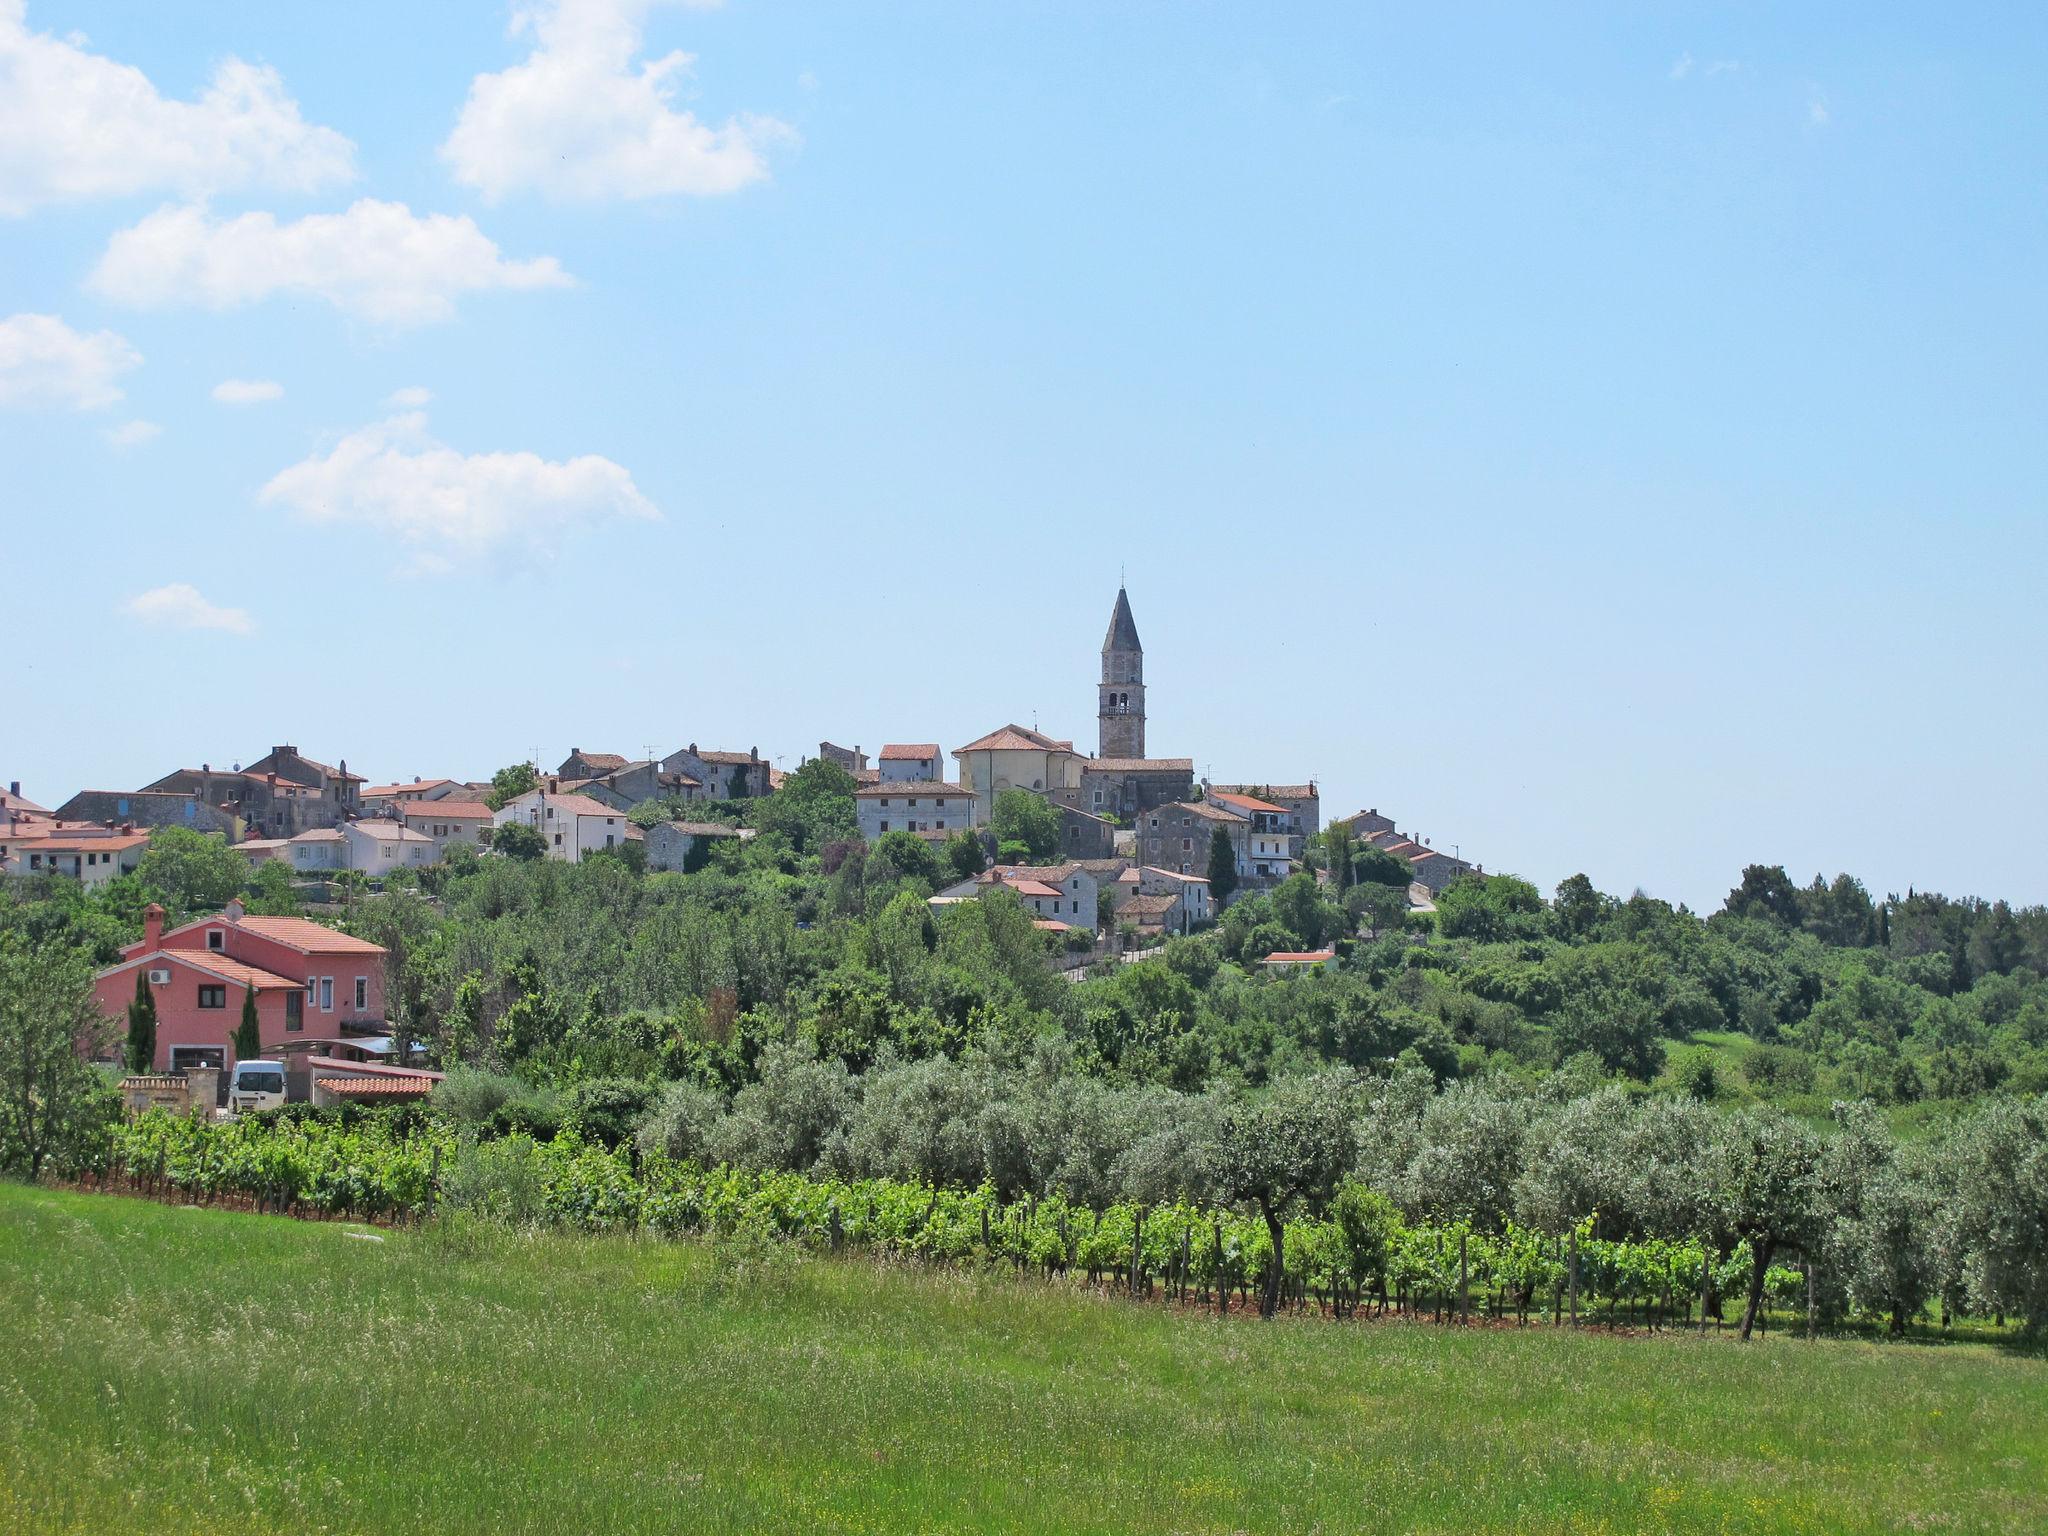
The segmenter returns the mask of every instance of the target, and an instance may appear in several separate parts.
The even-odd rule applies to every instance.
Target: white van
[[[285,1068],[281,1061],[252,1059],[237,1062],[230,1077],[228,1097],[230,1111],[237,1115],[281,1108],[286,1102]]]

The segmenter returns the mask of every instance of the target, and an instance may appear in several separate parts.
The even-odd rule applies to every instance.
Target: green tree
[[[288,865],[274,859],[268,859],[257,866],[252,883],[253,891],[246,907],[251,914],[266,916],[300,916],[302,911]]]
[[[1235,851],[1225,828],[1217,827],[1212,831],[1206,872],[1212,900],[1219,910],[1239,886]]]
[[[1354,879],[1361,883],[1376,885],[1405,892],[1414,880],[1412,866],[1405,860],[1369,843],[1362,843],[1357,848],[1352,861]]]
[[[1761,1307],[1768,1270],[1781,1248],[1811,1244],[1816,1223],[1817,1170],[1820,1146],[1812,1132],[1775,1109],[1751,1107],[1724,1119],[1718,1142],[1718,1195],[1731,1232],[1750,1245],[1751,1273],[1739,1337],[1749,1339]]]
[[[150,845],[138,865],[137,874],[142,883],[157,892],[164,905],[179,916],[216,911],[241,892],[248,877],[248,864],[219,833],[202,833],[181,827],[162,827],[150,833]]]
[[[1575,939],[1589,937],[1613,905],[1612,900],[1601,893],[1584,873],[1570,875],[1556,887],[1552,910],[1557,930],[1563,936]]]
[[[13,935],[0,934],[0,1167],[37,1177],[52,1160],[88,1156],[93,1136],[103,1132],[117,1104],[102,1076],[80,1053],[95,1054],[106,1044],[107,1022],[96,1004],[91,967],[82,952],[58,945],[29,946]]]
[[[981,873],[988,866],[980,839],[971,831],[961,831],[950,838],[945,845],[946,863],[957,880],[970,879]]]
[[[531,763],[518,762],[499,769],[492,775],[490,789],[484,794],[484,802],[494,811],[501,809],[506,803],[538,787],[538,774]]]
[[[994,801],[991,826],[999,844],[1022,843],[1031,863],[1046,863],[1058,856],[1060,846],[1061,819],[1059,809],[1044,797],[1029,790],[1013,788],[1000,791]]]
[[[764,833],[781,832],[797,853],[815,852],[827,843],[857,836],[855,805],[856,782],[850,772],[828,759],[819,756],[802,763],[757,809],[753,824]]]
[[[147,1074],[154,1070],[157,1035],[157,1012],[145,965],[137,969],[135,997],[126,1007],[127,1023],[124,1055],[127,1068],[133,1074]]]
[[[1321,854],[1323,866],[1330,874],[1332,887],[1340,897],[1352,882],[1356,840],[1350,823],[1339,820],[1330,824],[1321,835]]]
[[[1259,1304],[1262,1318],[1271,1318],[1278,1312],[1285,1270],[1285,1218],[1300,1205],[1319,1216],[1352,1165],[1357,1148],[1352,1087],[1347,1073],[1284,1078],[1259,1099],[1241,1100],[1227,1107],[1214,1153],[1213,1185],[1224,1199],[1254,1205],[1267,1226],[1272,1252]]]
[[[261,1057],[262,1049],[256,990],[253,985],[244,988],[244,998],[239,1022],[232,1039],[232,1047],[236,1061]]]
[[[547,847],[545,836],[539,829],[515,821],[496,828],[492,840],[491,849],[508,858],[524,862],[532,862],[545,858]]]

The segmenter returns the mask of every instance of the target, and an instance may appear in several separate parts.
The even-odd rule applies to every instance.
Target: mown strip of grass
[[[0,1529],[23,1532],[824,1530],[833,1531],[1799,1531],[2048,1529],[2048,1363],[1987,1348],[1662,1338],[1193,1317],[1014,1280],[796,1258],[789,1250],[516,1235],[457,1228],[387,1233],[0,1185]]]

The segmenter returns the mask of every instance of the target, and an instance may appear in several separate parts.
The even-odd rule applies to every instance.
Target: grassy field
[[[385,1233],[0,1185],[0,1530],[15,1532],[229,1532],[990,1531],[2011,1531],[2048,1529],[2048,1362],[1987,1347],[1711,1340],[1199,1318],[1012,1280],[796,1259],[781,1250],[448,1231]]]

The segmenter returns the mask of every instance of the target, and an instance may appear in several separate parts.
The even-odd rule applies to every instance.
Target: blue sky
[[[1011,718],[1092,744],[1096,654],[1121,569],[1147,646],[1152,746],[1223,778],[1321,781],[1326,813],[1378,806],[1414,832],[1548,887],[1572,871],[1712,909],[1746,862],[2038,902],[2048,898],[2044,622],[2048,159],[2039,85],[2048,17],[2032,6],[1937,14],[1841,6],[1525,8],[774,4],[125,4],[0,0],[0,508],[11,551],[0,775],[44,803],[290,742],[379,778],[479,774],[530,752],[753,745],[792,764],[819,741],[966,740]]]

